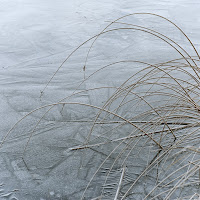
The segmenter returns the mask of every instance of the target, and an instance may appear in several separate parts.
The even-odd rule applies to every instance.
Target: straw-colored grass
[[[199,99],[200,93],[199,59],[200,59],[198,52],[192,42],[181,28],[168,19],[159,15],[150,13],[134,13],[119,18],[111,22],[99,33],[87,40],[75,49],[63,62],[57,69],[45,86],[41,92],[41,99],[56,75],[74,53],[92,41],[83,64],[84,74],[84,79],[77,87],[71,95],[62,98],[60,101],[39,107],[27,114],[12,127],[2,140],[1,146],[8,141],[7,139],[21,122],[29,116],[38,111],[44,111],[41,117],[35,124],[28,136],[28,141],[25,146],[23,155],[25,155],[29,143],[41,121],[57,106],[62,105],[60,112],[64,114],[69,106],[79,108],[87,111],[91,109],[94,115],[86,119],[65,121],[67,123],[69,122],[87,124],[90,128],[83,143],[78,146],[73,146],[68,151],[82,154],[83,160],[81,168],[89,170],[90,166],[84,162],[94,155],[99,155],[101,159],[93,163],[93,168],[87,177],[88,183],[83,190],[81,199],[157,199],[195,199],[199,198],[198,191],[200,180],[200,151],[199,147],[200,105]],[[93,48],[98,40],[102,37],[111,33],[120,33],[120,31],[134,34],[135,32],[144,33],[165,43],[170,48],[172,52],[176,52],[177,57],[169,61],[163,54],[163,62],[153,63],[142,60],[129,59],[119,60],[115,58],[115,61],[102,66],[87,76],[89,58]],[[128,22],[125,20],[133,16],[150,16],[155,20],[161,20],[180,32],[191,47],[190,52],[179,43],[169,36],[152,28]],[[115,67],[119,70],[118,66],[122,66],[130,70],[129,77],[124,79],[120,85],[108,85],[82,90],[80,87],[106,70],[111,73]],[[102,103],[95,105],[88,103],[75,101],[75,98],[92,91],[104,92],[112,91],[107,99]],[[132,73],[132,68],[137,65],[141,68]]]

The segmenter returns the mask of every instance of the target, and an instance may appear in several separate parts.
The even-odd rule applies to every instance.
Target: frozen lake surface
[[[199,136],[198,132],[199,124],[199,58],[197,54],[200,50],[199,36],[200,32],[200,2],[193,0],[134,0],[115,1],[79,0],[70,1],[66,0],[50,1],[40,0],[0,0],[0,120],[0,136],[1,140],[0,157],[0,199],[37,200],[116,199],[199,199]],[[190,42],[179,29],[167,20],[156,15],[165,17],[178,25],[191,40]],[[123,16],[127,16],[117,21],[113,21]],[[140,13],[155,13],[155,15]]]

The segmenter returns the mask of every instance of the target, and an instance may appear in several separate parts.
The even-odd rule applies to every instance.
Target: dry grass
[[[84,79],[70,96],[67,96],[57,102],[37,108],[29,113],[16,123],[5,136],[1,144],[1,147],[9,136],[22,121],[30,115],[39,110],[45,110],[42,116],[36,123],[32,129],[28,141],[25,146],[24,155],[28,145],[38,126],[45,117],[56,106],[62,105],[61,113],[65,113],[67,106],[77,106],[84,110],[85,108],[93,110],[96,115],[89,120],[75,120],[70,122],[86,123],[90,128],[82,145],[72,147],[69,151],[83,154],[83,159],[88,159],[92,154],[100,155],[100,162],[93,163],[93,174],[89,178],[88,184],[85,187],[81,199],[121,199],[197,199],[200,181],[199,177],[200,171],[199,143],[200,107],[199,100],[200,92],[199,61],[200,57],[196,49],[191,41],[183,31],[175,24],[165,17],[150,13],[136,13],[124,16],[111,22],[108,26],[99,33],[86,41],[74,50],[61,64],[45,86],[41,93],[41,99],[51,82],[58,72],[75,52],[91,41],[93,41],[87,53],[83,68],[85,73]],[[86,74],[88,67],[89,57],[93,47],[99,38],[112,32],[117,33],[121,31],[129,32],[136,31],[151,35],[163,42],[179,55],[178,58],[157,63],[149,63],[145,61],[128,59],[120,60],[116,60],[103,66],[88,76]],[[162,20],[179,31],[187,40],[195,54],[193,56],[180,44],[166,35],[154,29],[124,21],[130,16],[147,15],[153,17],[154,20]],[[106,86],[91,88],[84,90],[79,90],[80,87],[98,74],[113,67],[122,64],[128,69],[137,65],[141,67],[132,74],[132,70],[130,70],[129,78],[125,79],[119,86]],[[102,105],[94,105],[82,102],[76,102],[73,98],[92,91],[107,91],[112,90],[110,95]],[[83,160],[83,168],[91,168],[86,163],[86,167]]]

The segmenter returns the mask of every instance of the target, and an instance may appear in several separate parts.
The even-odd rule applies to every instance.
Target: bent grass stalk
[[[85,123],[90,127],[81,145],[72,147],[68,150],[78,152],[87,150],[96,153],[102,153],[105,157],[99,166],[94,165],[95,172],[91,176],[81,196],[81,199],[87,198],[93,199],[98,196],[102,200],[107,198],[106,190],[106,186],[112,180],[111,188],[108,196],[111,199],[117,200],[130,199],[132,198],[155,199],[159,197],[166,200],[173,197],[184,196],[184,188],[200,182],[197,172],[199,172],[200,167],[199,163],[200,153],[198,142],[200,137],[199,133],[200,121],[200,108],[199,99],[200,93],[199,89],[200,85],[199,67],[200,57],[194,45],[182,29],[170,20],[162,16],[151,13],[133,13],[121,17],[111,22],[99,33],[85,41],[69,54],[53,74],[41,92],[40,98],[42,99],[44,93],[58,72],[73,55],[85,45],[92,41],[85,58],[83,67],[84,71],[84,79],[75,89],[72,94],[64,97],[57,102],[42,106],[33,110],[20,119],[5,135],[1,142],[0,147],[2,148],[4,143],[10,141],[8,138],[15,129],[25,119],[38,111],[45,111],[37,121],[29,134],[23,153],[23,161],[29,144],[37,128],[45,118],[57,105],[62,105],[61,113],[65,112],[64,106],[78,106],[90,108],[95,114],[93,120],[65,120],[66,123]],[[124,31],[128,32],[135,31],[147,34],[153,38],[157,38],[181,57],[154,64],[148,62],[137,60],[127,59],[111,62],[97,69],[88,76],[86,76],[90,54],[97,40],[112,33],[120,33]],[[196,54],[194,57],[181,45],[173,39],[166,35],[154,29],[122,21],[132,16],[145,16],[143,15],[152,16],[161,19],[170,24],[183,34]],[[134,73],[129,75],[120,85],[89,88],[79,91],[84,84],[92,80],[92,78],[102,73],[106,70],[112,69],[123,64],[128,71],[131,66],[137,65],[141,68]],[[108,89],[113,89],[112,94],[105,100],[101,106],[90,103],[78,102],[72,100],[84,93],[88,93],[92,91],[102,91]],[[98,191],[94,196],[90,188],[97,180],[101,181],[102,185],[99,185]],[[145,187],[143,181],[146,180],[150,185],[138,198],[137,187]],[[118,177],[113,177],[112,172],[117,169],[121,169],[121,173]],[[109,165],[108,169],[106,174],[100,173],[105,165]],[[133,163],[139,166],[141,170],[132,171],[134,168]],[[148,160],[147,164],[142,163],[143,160],[148,153]],[[197,195],[197,192],[190,195],[190,200]],[[91,156],[90,152],[84,155],[84,157]],[[120,26],[112,28],[113,25]]]

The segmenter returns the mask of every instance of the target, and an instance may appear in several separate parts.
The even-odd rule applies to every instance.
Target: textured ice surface
[[[173,51],[165,44],[159,40],[140,32],[123,30],[116,33],[111,32],[100,37],[94,46],[89,57],[85,72],[83,70],[86,55],[91,42],[75,53],[57,74],[47,88],[40,99],[40,93],[53,74],[67,56],[80,44],[94,35],[98,34],[109,22],[121,16],[135,12],[151,12],[165,16],[179,25],[193,41],[199,51],[200,15],[200,2],[195,0],[124,0],[117,1],[77,0],[73,1],[67,0],[52,1],[36,0],[0,0],[0,112],[0,137],[3,138],[9,129],[20,119],[29,112],[40,106],[53,103],[73,93],[84,77],[89,75],[109,63],[125,59],[140,60],[151,63],[163,62],[177,57],[177,53]],[[69,151],[73,147],[82,145],[88,134],[97,111],[88,107],[68,105],[59,105],[52,109],[43,119],[34,131],[33,136],[24,154],[24,149],[35,125],[39,119],[48,108],[38,110],[15,127],[0,150],[0,199],[19,200],[70,200],[79,199],[91,177],[110,151],[114,148],[113,143],[106,149],[102,147],[84,151]],[[128,77],[139,69],[143,64],[133,64],[128,68],[121,63],[101,71],[81,86],[76,92],[92,88],[109,87],[102,89],[83,92],[69,100],[69,101],[95,105],[101,107],[114,91],[114,87],[119,87]],[[127,19],[126,23],[134,23],[153,28],[173,37],[189,51],[194,53],[181,33],[167,23],[153,17],[133,16]],[[146,166],[147,162],[154,158],[148,158],[148,151],[154,150],[154,146],[143,147],[144,140],[137,143],[141,148],[140,155],[133,162],[129,161],[132,167],[128,172],[127,181],[134,180],[142,170],[140,166]],[[88,189],[87,199],[98,197],[100,192],[107,168],[104,166],[93,183]],[[142,199],[142,195],[150,191],[153,187],[151,180],[143,178],[137,186],[131,199]],[[108,199],[116,192],[117,186],[109,179],[104,191]],[[128,126],[124,126],[123,129],[119,129],[112,139],[116,139],[119,135],[123,137],[130,131]],[[115,183],[119,182],[121,171],[116,163],[116,169],[110,172],[112,177],[116,177]],[[96,128],[94,132],[96,137],[103,130],[111,129],[112,125],[107,124]],[[132,113],[128,104],[127,112],[119,110],[120,115],[129,118]],[[156,171],[152,171],[152,177],[155,177]],[[191,188],[184,192],[190,194]],[[194,187],[194,194],[199,189]],[[110,166],[111,159],[106,165]],[[140,112],[139,108],[135,112]],[[111,122],[114,117],[110,117]]]

